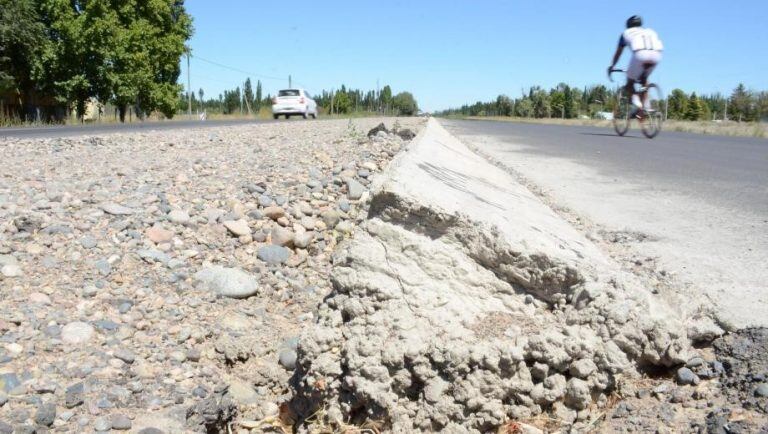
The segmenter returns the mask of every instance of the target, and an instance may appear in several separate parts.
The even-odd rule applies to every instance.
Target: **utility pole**
[[[242,91],[240,93],[240,115],[244,114],[243,113],[243,101],[244,97],[245,83],[243,83]]]
[[[380,87],[379,80],[377,77],[376,89],[377,87],[376,97],[376,101],[379,102],[380,100]],[[377,112],[379,112],[380,114],[381,108],[380,104],[377,104]]]
[[[291,75],[288,76],[289,86],[287,87],[292,88],[292,79]]]
[[[187,49],[187,80],[188,108],[188,116],[191,120],[192,101],[191,103],[191,91],[190,68],[190,51],[191,50]]]
[[[669,97],[665,98],[665,104],[664,117],[664,121],[667,121],[668,119],[668,107]]]
[[[727,112],[728,104],[728,100],[726,97],[725,102],[724,117],[724,121],[727,121],[728,119]]]

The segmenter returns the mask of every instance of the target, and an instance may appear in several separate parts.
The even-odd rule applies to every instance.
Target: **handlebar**
[[[626,70],[623,69],[613,68],[608,70],[608,77],[611,82],[614,82],[612,75],[615,71],[616,72],[626,73]]]

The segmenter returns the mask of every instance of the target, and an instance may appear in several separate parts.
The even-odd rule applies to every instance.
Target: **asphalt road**
[[[485,121],[440,121],[452,132],[498,162],[514,170],[543,191],[549,200],[597,226],[593,229],[609,233],[634,234],[620,243],[619,261],[629,268],[650,269],[674,277],[674,288],[667,292],[671,301],[689,317],[694,317],[700,306],[714,314],[724,328],[768,327],[768,176],[768,139],[721,137],[664,131],[654,140],[645,139],[638,131],[628,137],[618,137],[611,129]]]
[[[664,131],[653,140],[646,139],[639,130],[631,131],[624,137],[617,136],[612,129],[592,127],[549,125],[486,121],[451,121],[444,123],[454,132],[461,135],[481,135],[494,137],[500,140],[525,145],[526,151],[544,156],[566,158],[597,168],[607,176],[621,179],[650,181],[663,188],[694,196],[719,205],[768,216],[768,139],[726,137]]]
[[[106,124],[94,124],[39,127],[7,128],[0,128],[0,138],[10,137],[15,138],[52,138],[85,135],[132,132],[143,132],[161,130],[220,127],[271,122],[273,120],[208,120],[204,121],[194,120],[161,121]]]

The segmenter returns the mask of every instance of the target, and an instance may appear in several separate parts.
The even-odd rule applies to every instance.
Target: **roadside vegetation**
[[[192,33],[192,18],[185,12],[184,1],[90,0],[0,0],[0,123],[59,122],[66,120],[74,108],[75,116],[82,120],[90,110],[102,110],[104,105],[95,105],[94,101],[111,104],[123,120],[131,111],[141,118],[155,111],[169,118],[176,115],[178,95],[181,89],[177,82],[180,72],[180,59],[187,49],[184,45]]]
[[[536,85],[517,98],[500,95],[493,101],[470,104],[440,112],[438,116],[532,122],[610,126],[610,121],[604,120],[612,112],[616,91],[603,85],[596,85],[581,89],[562,83],[548,91]],[[667,97],[667,121],[665,129],[670,130],[724,135],[768,137],[768,129],[764,123],[768,118],[768,91],[751,91],[740,83],[728,97],[721,94],[697,95],[696,91],[689,94],[680,89],[674,89]]]
[[[343,83],[338,89],[325,90],[315,93],[308,89],[319,108],[320,115],[346,118],[381,115],[396,116],[412,116],[418,113],[418,103],[411,92],[402,92],[394,94],[390,86],[386,85],[379,90],[348,89]],[[266,119],[271,119],[272,94],[264,93],[262,82],[258,79],[254,88],[249,77],[241,88],[237,87],[214,96],[208,96],[203,88],[190,95],[192,111],[197,115],[204,111],[209,119],[214,118],[256,117]],[[186,112],[188,108],[187,95],[183,93],[179,95],[177,111]]]

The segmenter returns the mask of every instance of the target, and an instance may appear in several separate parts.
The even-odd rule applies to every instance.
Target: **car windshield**
[[[298,96],[300,95],[300,91],[295,89],[290,89],[286,90],[281,90],[279,91],[279,95],[280,97],[291,96]]]

